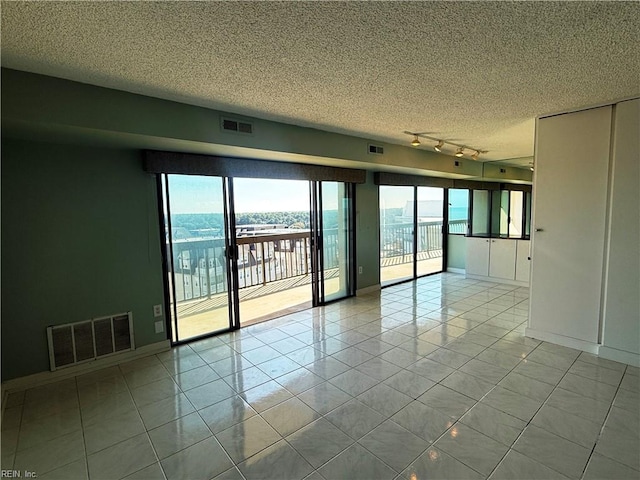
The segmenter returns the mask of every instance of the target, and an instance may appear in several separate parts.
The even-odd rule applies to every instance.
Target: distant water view
[[[465,207],[450,207],[449,210],[449,220],[466,220],[468,215],[468,207],[464,206]]]
[[[222,214],[209,213],[172,214],[172,227],[174,234],[174,238],[211,237],[218,237],[222,231],[223,219]],[[277,225],[295,229],[310,229],[310,221],[308,212],[302,211],[283,211],[279,212],[263,212],[241,213],[236,214],[236,226],[251,225]],[[466,207],[450,207],[449,212],[449,220],[463,220],[467,218],[468,211]],[[326,229],[337,228],[337,210],[325,211],[324,216],[324,225]],[[391,208],[383,210],[387,219],[400,218],[404,209],[399,208]]]

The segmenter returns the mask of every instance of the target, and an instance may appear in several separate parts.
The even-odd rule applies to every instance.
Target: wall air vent
[[[374,144],[369,144],[368,147],[368,153],[371,154],[383,155],[384,153],[384,149],[382,146],[372,145]]]
[[[47,327],[47,334],[49,347],[50,365],[51,371],[64,367],[70,366],[126,351],[135,349],[133,332],[132,315],[130,311],[120,314],[61,325]]]
[[[228,132],[232,132],[251,135],[253,132],[253,124],[251,123],[229,118],[221,118],[221,127],[223,131]]]

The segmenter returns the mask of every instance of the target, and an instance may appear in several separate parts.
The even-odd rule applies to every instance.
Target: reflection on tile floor
[[[640,479],[640,400],[637,368],[523,336],[528,310],[528,289],[477,281],[446,273],[387,288],[380,292],[297,313],[156,355],[8,396],[2,427],[2,469],[36,472],[39,479],[312,479],[552,479]]]

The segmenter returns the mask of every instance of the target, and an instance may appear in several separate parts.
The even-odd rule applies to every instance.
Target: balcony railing
[[[413,247],[414,235],[413,237],[414,223],[400,223],[394,224],[384,225],[381,230],[381,253],[382,263],[384,267],[384,259],[395,258],[394,264],[410,262],[412,259],[408,258],[403,262],[394,257],[407,257],[412,256],[414,251]],[[436,221],[425,221],[417,223],[417,253],[442,251],[442,220]],[[459,234],[458,233],[466,234],[467,230],[467,220],[454,220],[449,222],[449,233]]]
[[[238,280],[240,289],[310,274],[311,270],[311,251],[309,230],[291,230],[284,232],[237,236],[238,256]],[[180,302],[210,297],[227,291],[227,280],[224,238],[210,238],[177,239],[173,244],[173,261],[176,301]],[[394,264],[411,262],[413,253],[413,224],[392,224],[384,227],[381,232],[382,263]],[[442,221],[418,222],[418,252],[430,252],[432,256],[442,255]],[[339,257],[337,228],[323,232],[323,252],[325,269],[337,268]],[[466,219],[449,222],[449,233],[466,233]]]
[[[270,233],[257,233],[253,235],[238,236],[236,242],[238,249],[238,280],[240,289],[310,274],[311,270],[310,230],[291,230],[286,232]],[[176,302],[210,297],[227,291],[226,274],[226,264],[223,238],[215,238],[176,240],[173,245],[173,256]],[[325,269],[337,268],[338,264],[338,246],[337,229],[325,229],[323,235],[324,263]]]

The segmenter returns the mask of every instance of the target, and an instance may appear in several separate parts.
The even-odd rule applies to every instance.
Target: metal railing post
[[[261,247],[262,265],[263,285],[266,285],[266,278],[265,263],[265,259],[264,242],[260,242]],[[257,270],[257,265],[256,268]]]

